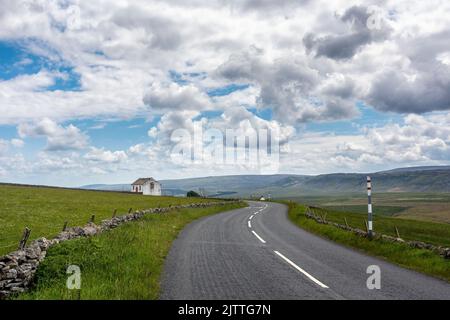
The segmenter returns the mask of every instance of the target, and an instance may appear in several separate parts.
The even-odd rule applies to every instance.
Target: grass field
[[[175,210],[165,214],[151,214],[138,221],[124,224],[117,228],[94,237],[79,239],[62,243],[50,249],[45,260],[39,267],[35,280],[35,286],[28,292],[16,297],[20,299],[109,299],[157,299],[159,295],[160,279],[164,261],[172,242],[183,227],[192,220],[208,215],[245,206],[241,203],[235,203],[224,206],[212,207],[197,209],[189,209]],[[66,285],[67,275],[66,270],[69,265],[78,265],[81,269],[81,290],[67,290]]]
[[[124,214],[131,208],[135,210],[161,206],[165,206],[204,201],[208,202],[214,200],[206,199],[163,197],[157,197],[111,192],[106,192],[37,187],[32,187],[5,185],[0,185],[0,255],[16,250],[24,228],[28,226],[31,230],[30,240],[40,237],[51,238],[61,231],[65,221],[69,222],[69,226],[80,226],[86,224],[94,213],[97,221],[110,218],[115,209],[120,213]]]
[[[373,199],[374,212],[378,215],[385,215],[403,219],[438,222],[443,223],[450,223],[450,193],[414,193],[398,192],[396,193],[374,193]],[[358,194],[341,194],[325,196],[301,196],[288,198],[291,200],[310,205],[314,205],[339,211],[367,214],[367,195],[360,193]]]
[[[414,249],[404,244],[392,243],[379,240],[371,240],[357,236],[351,232],[345,231],[330,225],[320,224],[313,220],[306,218],[305,214],[306,206],[293,202],[289,202],[289,218],[300,227],[304,229],[336,242],[361,250],[367,253],[390,261],[404,267],[432,275],[450,281],[450,260],[443,258],[437,254],[428,250]],[[425,241],[431,243],[445,245],[450,245],[450,225],[427,222],[414,221],[398,219],[384,216],[380,216],[375,219],[375,231],[393,235],[392,231],[394,224],[398,226],[401,231],[401,236],[406,239],[412,239]],[[343,218],[346,217],[350,225],[364,229],[364,223],[360,214],[336,212],[331,211],[327,213],[327,220],[331,221],[335,221],[343,224]]]

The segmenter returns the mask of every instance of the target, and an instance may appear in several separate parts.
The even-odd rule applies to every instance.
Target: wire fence
[[[17,235],[3,236],[0,239],[0,256],[8,253],[18,249],[21,241],[23,237],[23,229],[20,231],[15,228],[11,230],[5,232],[12,233],[17,233]],[[68,221],[64,221],[61,223],[53,223],[45,224],[45,231],[43,232],[31,233],[31,238],[28,240],[33,240],[42,237],[49,239],[53,238],[59,234],[67,225]],[[84,220],[78,219],[74,223],[76,226]],[[33,225],[31,225],[31,230],[38,230],[43,228],[41,227],[33,228]],[[89,218],[86,218],[86,222],[91,221],[93,215],[90,215]]]
[[[13,234],[17,234],[8,236],[2,235],[0,238],[0,256],[7,254],[22,247],[29,240],[34,240],[41,237],[51,239],[55,237],[67,227],[72,226],[80,226],[84,223],[95,222],[96,214],[91,213],[82,218],[78,217],[72,221],[68,220],[62,220],[57,223],[42,223],[38,225],[31,223],[23,228],[21,231],[17,229],[17,225],[12,228],[7,228],[10,230],[0,230],[4,233]],[[122,215],[130,214],[135,209],[130,207],[127,211],[119,213],[117,209],[115,209],[108,213],[107,212],[103,212],[97,216],[98,220],[109,219]],[[162,206],[159,202],[155,208],[170,208],[178,206],[184,203],[167,204]],[[10,227],[14,225],[10,224],[7,226]],[[4,228],[4,224],[0,225]]]
[[[0,256],[7,254],[19,248],[23,239],[23,235],[24,231],[27,227],[31,228],[31,236],[28,240],[34,240],[41,237],[51,239],[57,236],[65,227],[82,225],[83,223],[94,222],[96,215],[91,213],[82,218],[78,218],[73,221],[63,220],[58,223],[45,223],[45,232],[44,229],[42,222],[40,226],[30,224],[19,231],[15,226],[14,230],[10,229],[8,231],[4,230],[0,230],[3,232],[11,233],[16,233],[16,235],[4,236],[0,236]],[[99,220],[103,219],[112,218],[120,215],[129,214],[134,210],[130,207],[127,211],[119,213],[117,209],[115,209],[107,215],[104,211],[98,216]],[[164,207],[172,207],[173,205],[162,206],[158,204],[157,208]],[[9,226],[13,226],[10,223]]]

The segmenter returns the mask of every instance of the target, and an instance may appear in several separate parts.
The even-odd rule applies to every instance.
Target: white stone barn
[[[152,178],[139,178],[134,182],[132,183],[131,190],[132,192],[139,193],[146,195],[161,196],[162,192],[161,191],[161,185],[159,182]]]

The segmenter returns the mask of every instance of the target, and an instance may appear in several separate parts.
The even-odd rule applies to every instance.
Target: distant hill
[[[408,172],[427,171],[433,171],[450,170],[450,166],[422,166],[418,167],[414,167],[398,168],[390,170],[380,172],[378,173],[397,172]]]
[[[94,190],[116,191],[131,191],[131,185],[129,184],[110,184],[112,185],[104,184],[91,184],[93,185],[88,185],[80,187],[83,189]]]
[[[202,189],[209,196],[238,196],[260,195],[269,193],[273,196],[294,196],[302,194],[329,194],[365,192],[366,176],[371,175],[373,182],[373,191],[380,192],[450,192],[450,166],[430,166],[426,167],[419,167],[401,168],[373,173],[340,173],[317,175],[313,176],[284,174],[276,175],[234,175],[171,180],[162,180],[163,194],[178,195],[185,195],[187,191],[192,190],[198,191]],[[114,185],[93,185],[81,187],[86,189],[105,190],[129,191],[130,184]]]

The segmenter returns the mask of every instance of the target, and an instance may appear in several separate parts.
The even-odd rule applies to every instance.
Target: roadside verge
[[[413,248],[404,243],[394,242],[387,241],[381,238],[371,240],[351,232],[343,230],[332,225],[319,223],[314,219],[307,218],[307,207],[303,205],[291,202],[283,202],[289,206],[288,214],[291,221],[298,226],[308,231],[333,241],[359,250],[371,255],[381,258],[406,268],[424,273],[450,282],[450,259],[446,259],[432,251],[424,249]]]

